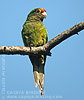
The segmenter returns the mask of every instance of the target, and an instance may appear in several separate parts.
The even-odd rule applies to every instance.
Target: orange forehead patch
[[[41,11],[45,12],[47,11],[43,8],[39,8],[41,9]]]

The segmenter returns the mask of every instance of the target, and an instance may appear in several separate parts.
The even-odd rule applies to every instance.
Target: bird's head
[[[29,19],[34,20],[39,20],[43,21],[43,19],[47,17],[47,14],[45,9],[43,8],[37,8],[33,10],[28,14],[28,16],[27,20],[31,20]]]

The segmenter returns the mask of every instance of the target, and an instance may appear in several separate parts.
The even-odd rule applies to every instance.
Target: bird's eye
[[[41,13],[41,10],[40,9],[35,11],[38,13]]]

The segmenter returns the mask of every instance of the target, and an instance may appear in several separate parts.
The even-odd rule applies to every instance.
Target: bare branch
[[[13,54],[28,55],[35,55],[40,54],[49,55],[50,56],[51,55],[50,50],[63,41],[73,35],[78,34],[78,32],[79,32],[84,29],[84,21],[82,22],[78,24],[77,24],[71,28],[65,31],[54,38],[44,45],[39,47],[30,47],[32,48],[28,47],[16,46],[1,46],[0,49],[0,54],[8,54],[8,55],[12,54],[13,56]]]
[[[11,55],[12,53],[12,55],[16,54],[25,55],[37,55],[38,53],[38,55],[42,54],[46,55],[50,55],[50,52],[46,52],[45,48],[43,46],[37,47],[30,47],[32,48],[28,47],[16,46],[1,46],[0,49],[0,54],[6,54]]]
[[[79,32],[84,29],[84,21],[82,22],[78,24],[77,24],[71,28],[65,31],[54,38],[44,45],[44,47],[48,50],[50,50],[57,45],[63,41],[71,36],[76,34],[79,35],[78,32]]]

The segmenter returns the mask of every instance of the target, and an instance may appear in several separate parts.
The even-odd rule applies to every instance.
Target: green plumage
[[[40,46],[46,43],[47,41],[47,32],[45,28],[45,27],[41,21],[39,22],[40,21],[32,22],[26,21],[24,25],[23,25],[22,38],[23,36],[24,45],[26,46],[30,46],[28,47],[32,46],[36,46],[34,47]]]
[[[47,44],[48,38],[48,37],[46,29],[42,22],[44,17],[43,17],[42,13],[36,12],[37,11],[41,8],[37,8],[33,10],[29,13],[29,14],[26,21],[23,26],[22,35],[23,41],[25,46],[32,47],[36,47],[44,45],[46,42]],[[43,97],[44,83],[44,67],[46,59],[46,56],[42,55],[36,55],[34,56],[29,56],[30,59],[33,66],[33,69],[34,79],[35,84],[36,88],[38,84],[39,86],[40,92]]]

